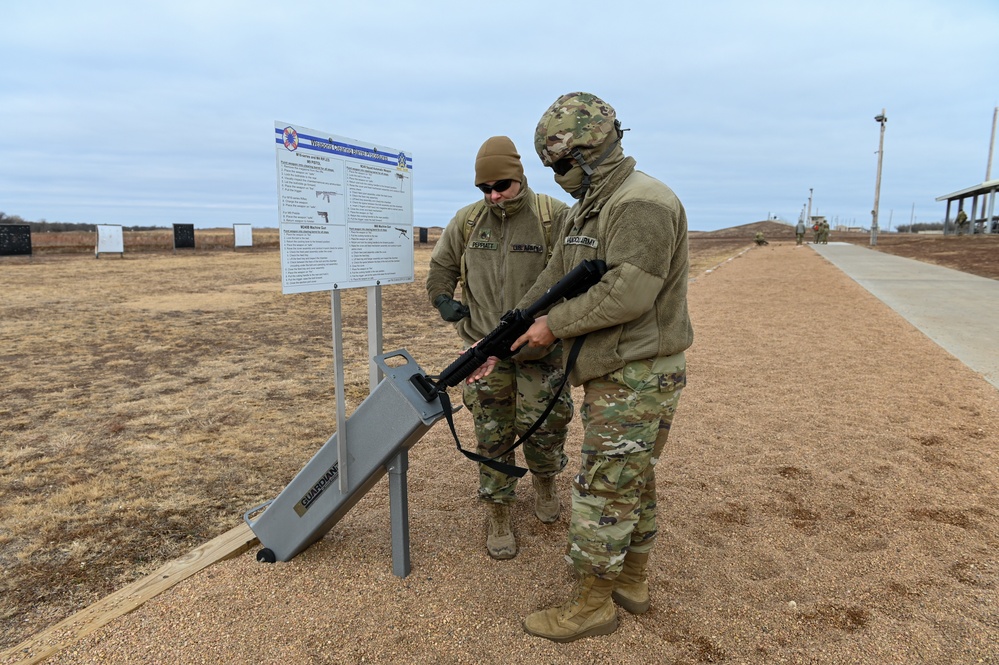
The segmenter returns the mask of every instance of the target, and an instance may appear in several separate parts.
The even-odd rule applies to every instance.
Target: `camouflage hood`
[[[610,105],[594,95],[582,92],[573,92],[561,96],[545,112],[537,125],[535,135],[535,148],[543,164],[548,168],[559,160],[569,156],[574,149],[578,148],[585,153],[605,144],[609,137],[617,134],[616,112]],[[596,155],[588,155],[587,161],[596,160]]]
[[[619,143],[623,133],[614,108],[593,94],[582,92],[575,92],[560,96],[543,114],[536,128],[535,137],[535,148],[543,164],[554,169],[556,183],[576,200],[583,199],[599,179],[598,167],[620,161],[623,157]]]

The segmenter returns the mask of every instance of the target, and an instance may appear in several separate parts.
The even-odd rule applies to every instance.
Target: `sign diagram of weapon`
[[[408,229],[404,228],[395,227],[397,231],[399,231],[400,235],[399,237],[409,238],[408,233]]]
[[[323,218],[325,223],[329,223],[329,221],[328,212],[321,211],[317,211],[318,215]]]
[[[330,202],[332,197],[340,195],[338,192],[332,191],[327,191],[315,190],[316,198],[324,198],[326,202]]]
[[[404,187],[406,176],[407,178],[406,174],[402,173],[397,173],[395,174],[396,178],[400,180],[400,184],[399,191],[404,191]]]

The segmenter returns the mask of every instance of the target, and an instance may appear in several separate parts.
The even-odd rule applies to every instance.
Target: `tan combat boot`
[[[510,506],[503,504],[491,503],[487,538],[486,543],[488,553],[492,558],[502,560],[513,558],[517,552],[515,536],[512,530],[510,519]]]
[[[650,599],[647,578],[647,568],[649,553],[641,553],[627,552],[622,571],[614,581],[613,600],[628,612],[634,614],[642,614],[650,608]]]
[[[531,614],[524,619],[523,626],[527,633],[562,643],[569,642],[584,637],[610,634],[618,628],[618,621],[614,604],[611,598],[614,581],[590,575],[581,578],[577,583],[572,597],[560,607],[554,607]]]
[[[532,483],[536,492],[535,513],[539,520],[544,523],[553,523],[558,519],[560,511],[560,501],[556,490],[554,477],[549,477],[545,478],[532,474]]]

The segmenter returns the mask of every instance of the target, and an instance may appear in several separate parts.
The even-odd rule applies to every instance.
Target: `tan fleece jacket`
[[[632,361],[673,355],[689,348],[694,338],[686,300],[688,268],[687,221],[684,207],[668,186],[635,169],[635,159],[622,157],[605,166],[601,165],[586,197],[569,211],[564,241],[556,246],[547,268],[517,306],[526,307],[584,259],[603,259],[609,268],[600,282],[578,297],[555,305],[548,314],[548,324],[555,336],[565,341],[567,351],[577,335],[588,334],[570,378],[574,386],[607,374]]]
[[[551,250],[536,209],[536,194],[526,185],[526,178],[519,195],[500,206],[486,201],[486,209],[475,219],[470,219],[477,204],[471,204],[460,209],[448,224],[432,252],[427,283],[427,293],[431,304],[439,294],[453,296],[462,272],[462,261],[464,256],[465,268],[461,301],[470,308],[470,316],[454,324],[465,344],[475,343],[496,327],[502,315],[514,307],[544,268]],[[551,242],[557,242],[561,236],[561,228],[569,208],[565,203],[551,198],[552,217]],[[516,356],[522,360],[543,356],[546,351],[526,349]],[[475,222],[466,245],[463,227],[470,221]]]

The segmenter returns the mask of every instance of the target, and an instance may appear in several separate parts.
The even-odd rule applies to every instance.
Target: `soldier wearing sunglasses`
[[[482,192],[482,199],[459,210],[450,221],[433,250],[427,282],[427,295],[444,320],[453,323],[466,349],[498,326],[501,315],[514,308],[547,264],[568,208],[564,203],[529,189],[518,150],[508,137],[496,135],[483,143],[475,159],[475,186]],[[558,341],[543,348],[526,349],[499,364],[489,378],[463,385],[463,401],[474,419],[478,454],[514,465],[515,451],[504,454],[542,414],[562,381],[562,346]],[[573,408],[569,391],[564,391],[546,421],[522,446],[535,491],[534,515],[545,524],[555,522],[561,512],[554,479],[568,463],[563,448]],[[488,509],[486,552],[495,559],[510,559],[518,553],[510,515],[518,479],[480,463],[478,496]],[[461,284],[460,300],[455,299],[455,289]]]

